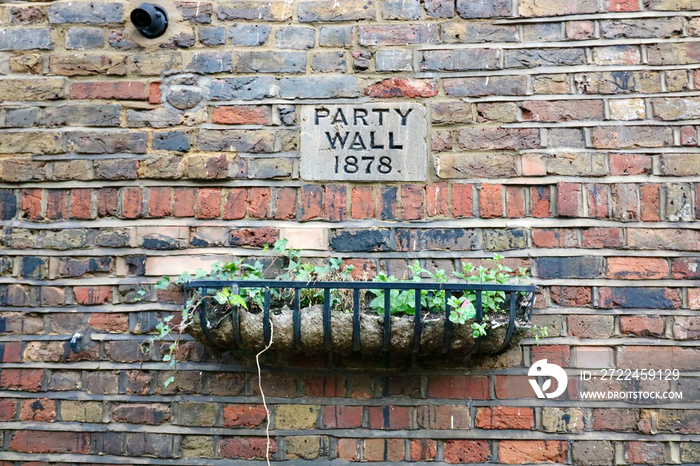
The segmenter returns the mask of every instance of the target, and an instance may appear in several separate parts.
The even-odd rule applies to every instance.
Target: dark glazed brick
[[[618,288],[602,288],[599,290],[600,298],[600,306],[605,308],[616,307],[628,308],[665,309],[677,308],[680,304],[680,296],[676,290],[661,288],[627,287],[620,287]]]
[[[603,276],[603,257],[542,257],[537,260],[538,277],[551,279],[562,278],[598,278]]]
[[[387,229],[351,229],[349,230],[336,230],[330,241],[330,248],[336,251],[352,252],[389,251],[393,250],[391,243],[391,232]]]
[[[17,200],[14,191],[9,189],[2,189],[0,192],[0,220],[9,220],[13,219],[16,215],[17,211]]]

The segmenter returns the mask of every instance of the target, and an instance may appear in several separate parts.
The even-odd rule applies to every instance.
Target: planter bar
[[[537,286],[533,285],[446,283],[424,282],[371,282],[367,281],[345,282],[320,281],[314,282],[263,280],[192,280],[184,285],[186,293],[196,289],[202,290],[202,296],[211,295],[225,288],[232,288],[233,294],[239,294],[242,289],[264,289],[264,302],[262,316],[263,337],[266,346],[272,338],[271,321],[271,289],[290,289],[294,290],[293,303],[293,347],[300,351],[304,349],[302,341],[302,317],[300,301],[300,293],[302,289],[323,289],[324,302],[322,306],[323,346],[327,352],[333,351],[331,290],[352,290],[353,301],[352,310],[352,349],[357,352],[362,350],[360,295],[362,291],[383,291],[384,309],[383,313],[381,350],[385,353],[391,352],[392,337],[391,290],[414,290],[413,337],[409,348],[412,353],[418,353],[421,347],[421,334],[423,327],[421,297],[421,291],[445,291],[444,335],[441,346],[441,353],[450,352],[455,325],[450,319],[451,308],[448,302],[452,293],[474,292],[476,297],[474,304],[476,312],[474,322],[482,324],[484,316],[482,292],[503,292],[508,294],[508,326],[502,343],[491,354],[500,352],[507,348],[514,333],[518,307],[517,293],[526,294],[524,314],[529,318],[531,313]],[[213,325],[207,314],[207,299],[199,310],[199,322],[206,343],[216,346],[221,346],[212,335],[212,330],[217,324]],[[234,341],[237,347],[243,347],[240,324],[240,313],[244,312],[234,305],[229,316]],[[479,350],[483,336],[475,339],[470,355],[476,354]]]

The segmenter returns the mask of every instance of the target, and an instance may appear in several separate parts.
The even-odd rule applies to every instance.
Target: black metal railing
[[[442,353],[448,352],[451,344],[454,323],[449,318],[451,311],[449,300],[452,293],[474,292],[476,297],[474,304],[476,312],[475,322],[482,323],[484,315],[482,293],[487,292],[503,292],[508,294],[508,326],[503,343],[493,353],[498,353],[507,347],[515,330],[516,313],[519,308],[517,300],[518,293],[524,294],[524,313],[527,320],[531,316],[535,293],[539,288],[535,285],[446,283],[424,282],[376,282],[362,281],[346,282],[336,281],[328,282],[320,281],[314,282],[263,280],[191,280],[184,285],[186,297],[190,290],[201,289],[203,297],[225,288],[232,288],[234,294],[238,294],[241,289],[264,289],[263,320],[263,336],[265,342],[269,342],[271,335],[270,312],[271,289],[293,289],[293,338],[296,349],[301,350],[301,326],[300,289],[320,289],[324,290],[323,311],[324,343],[326,351],[331,351],[332,342],[331,333],[331,290],[353,290],[353,349],[360,352],[360,291],[384,291],[383,352],[391,351],[391,290],[413,290],[415,294],[414,311],[414,332],[412,344],[412,352],[417,353],[420,347],[422,324],[422,310],[421,303],[422,291],[445,291],[444,329],[445,333]],[[215,340],[212,336],[205,306],[199,306],[199,316],[203,334],[211,344],[216,345]],[[242,343],[238,315],[239,311],[238,306],[233,306],[231,314],[234,340],[239,347]],[[472,351],[476,352],[481,340],[479,336]]]

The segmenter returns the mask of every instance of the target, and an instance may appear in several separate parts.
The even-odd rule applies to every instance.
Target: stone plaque
[[[422,105],[409,102],[394,103],[380,103],[349,105],[308,105],[301,108],[301,151],[300,172],[303,180],[386,181],[423,181],[427,179],[426,112]]]

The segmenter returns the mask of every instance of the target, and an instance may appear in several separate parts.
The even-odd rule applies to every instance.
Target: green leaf
[[[164,382],[164,386],[167,387],[174,381],[174,377],[172,376],[171,376]]]

